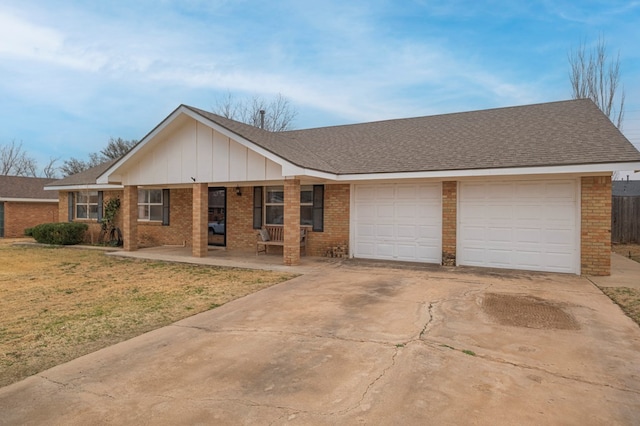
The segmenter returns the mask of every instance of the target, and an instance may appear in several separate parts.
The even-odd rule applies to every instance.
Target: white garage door
[[[552,181],[533,181],[489,183],[461,182],[459,194],[458,264],[502,268],[574,273],[579,273],[579,234],[576,183],[573,179]]]
[[[361,258],[399,260],[405,261],[437,263],[441,263],[441,227],[442,219],[441,198],[442,190],[440,182],[433,184],[383,184],[371,185],[363,184],[354,186],[354,257]]]

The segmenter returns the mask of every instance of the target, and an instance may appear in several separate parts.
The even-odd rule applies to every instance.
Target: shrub
[[[25,230],[25,235],[33,237],[37,242],[45,244],[64,245],[72,245],[82,243],[85,233],[88,229],[88,225],[84,223],[64,222],[59,223],[49,223],[41,224],[29,229]]]

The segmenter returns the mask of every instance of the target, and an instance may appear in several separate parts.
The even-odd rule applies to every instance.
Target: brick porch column
[[[299,179],[291,178],[286,178],[284,185],[284,246],[283,250],[284,264],[290,266],[299,264],[300,260],[300,183]]]
[[[125,186],[124,190],[122,208],[123,234],[123,247],[125,251],[134,251],[138,249],[137,225],[138,215],[138,190],[137,186]]]
[[[611,249],[611,176],[592,176],[581,178],[581,275],[605,276],[610,275]]]
[[[208,183],[195,183],[193,186],[193,225],[192,234],[193,240],[192,255],[195,257],[206,257],[208,254]]]
[[[442,183],[442,265],[449,266],[456,266],[457,229],[457,181],[446,181]]]

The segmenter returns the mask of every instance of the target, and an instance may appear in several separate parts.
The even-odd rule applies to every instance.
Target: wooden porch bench
[[[267,253],[267,248],[270,246],[279,246],[284,247],[284,226],[263,226],[262,231],[257,233],[256,251],[256,255],[262,252]],[[304,249],[304,254],[306,255],[307,232],[306,228],[300,227],[300,240],[301,254]],[[265,231],[268,233],[269,239],[265,241],[260,233]]]

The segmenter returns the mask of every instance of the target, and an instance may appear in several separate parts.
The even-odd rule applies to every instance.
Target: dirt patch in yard
[[[293,274],[115,258],[106,256],[101,251],[70,248],[27,247],[11,245],[12,240],[0,239],[0,384],[3,386],[53,366],[209,309],[291,278]]]
[[[488,293],[483,297],[482,306],[484,312],[497,322],[502,325],[540,329],[550,329],[577,330],[580,328],[573,316],[566,312],[559,306],[553,303],[533,296]]]

